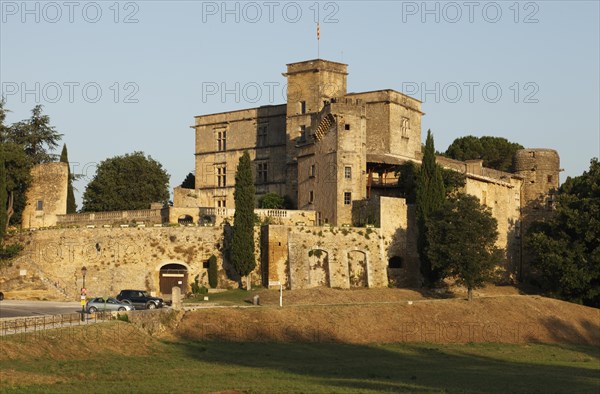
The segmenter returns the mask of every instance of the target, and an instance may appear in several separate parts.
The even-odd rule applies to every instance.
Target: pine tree
[[[254,223],[255,189],[250,157],[247,151],[245,151],[239,161],[235,178],[235,189],[234,194],[235,208],[233,232],[233,237],[231,249],[231,258],[236,271],[242,276],[247,276],[247,281],[246,288],[250,290],[250,279],[249,274],[253,271],[256,266],[254,251]]]
[[[427,253],[428,246],[427,237],[427,220],[431,215],[443,205],[445,198],[445,192],[441,167],[436,163],[434,143],[434,140],[430,130],[428,130],[422,164],[417,181],[416,196],[417,224],[419,232],[417,245],[421,264],[421,272],[426,282],[432,284],[440,279],[440,272],[432,268],[431,262]]]
[[[64,144],[62,150],[60,158],[60,162],[66,163],[68,167],[68,181],[67,204],[67,214],[76,213],[76,204],[74,194],[73,184],[74,176],[71,174],[70,169],[66,144]]]
[[[443,276],[455,278],[457,284],[467,286],[469,302],[473,299],[473,290],[482,287],[494,278],[495,268],[501,263],[503,256],[503,251],[495,246],[498,235],[496,219],[492,215],[490,209],[481,205],[476,197],[462,193],[458,193],[444,202],[443,208],[437,210],[431,214],[427,221],[427,228],[428,246],[427,253],[434,269]]]

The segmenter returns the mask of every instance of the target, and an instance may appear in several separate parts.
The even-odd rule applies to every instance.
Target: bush
[[[129,323],[129,318],[128,314],[123,314],[117,313],[117,320]]]
[[[9,261],[20,253],[23,249],[23,245],[16,243],[18,244],[9,245],[4,247],[0,247],[0,266],[5,265],[3,264],[8,264]]]
[[[276,193],[267,193],[259,199],[259,204],[260,208],[265,209],[283,209],[285,201],[283,197],[280,196]]]
[[[208,289],[203,285],[199,285],[199,275],[195,275],[194,281],[191,286],[193,295],[205,294],[208,293]]]

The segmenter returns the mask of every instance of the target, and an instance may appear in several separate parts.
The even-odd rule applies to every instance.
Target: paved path
[[[0,319],[4,318],[25,317],[31,316],[50,315],[73,313],[81,311],[81,304],[77,302],[39,301],[13,300],[6,300],[0,301]]]

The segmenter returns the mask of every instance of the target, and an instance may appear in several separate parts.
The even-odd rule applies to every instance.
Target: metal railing
[[[81,312],[75,312],[67,314],[34,316],[29,317],[5,318],[0,320],[0,336],[15,334],[41,331],[51,329],[92,324],[116,319],[116,312],[98,312],[91,314],[84,314],[84,320],[81,319]]]

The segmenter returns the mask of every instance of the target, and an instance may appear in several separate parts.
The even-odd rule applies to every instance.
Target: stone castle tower
[[[59,162],[36,164],[31,170],[31,183],[26,193],[26,204],[22,213],[22,228],[48,227],[57,225],[57,215],[66,215],[67,207],[68,173],[68,164]]]
[[[515,173],[522,177],[521,198],[521,224],[520,229],[521,249],[519,267],[519,278],[531,277],[530,262],[531,258],[523,244],[527,232],[533,222],[542,221],[551,216],[554,202],[554,196],[559,186],[560,160],[558,153],[554,150],[548,149],[522,149],[515,154],[514,161]]]
[[[553,195],[559,186],[560,161],[558,153],[554,150],[548,149],[524,149],[519,151],[515,154],[514,161],[515,173],[524,179],[521,196],[524,204],[523,209],[542,212],[552,208],[553,199]]]
[[[287,64],[287,72],[283,74],[287,79],[286,134],[286,160],[287,178],[286,189],[293,202],[298,206],[298,179],[297,158],[299,151],[297,145],[305,142],[308,138],[310,131],[312,119],[315,113],[319,113],[332,98],[346,96],[347,82],[347,65],[318,59],[297,63]]]

